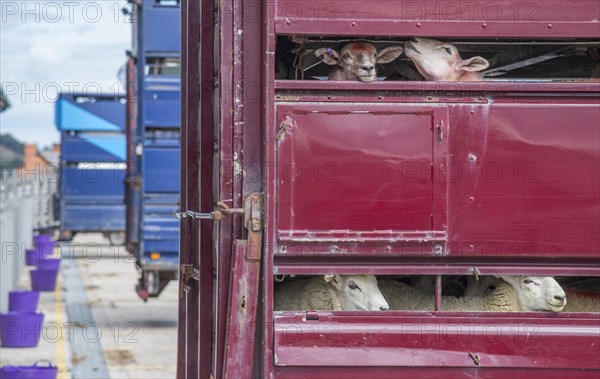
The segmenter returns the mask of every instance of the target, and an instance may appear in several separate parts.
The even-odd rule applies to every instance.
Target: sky
[[[0,0],[0,83],[12,107],[0,114],[0,133],[10,133],[22,142],[35,143],[41,148],[60,141],[54,122],[54,103],[59,91],[75,91],[95,94],[100,90],[111,93],[123,92],[119,70],[126,62],[125,51],[131,48],[131,21],[120,11],[127,3],[123,0]]]

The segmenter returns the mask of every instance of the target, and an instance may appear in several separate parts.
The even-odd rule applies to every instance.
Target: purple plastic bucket
[[[45,257],[39,260],[38,259],[37,265],[38,269],[47,270],[59,270],[61,259],[59,258],[49,258]]]
[[[42,313],[26,312],[9,312],[0,314],[0,339],[3,347],[35,347],[39,343],[44,315]]]
[[[33,240],[36,246],[42,246],[47,244],[51,242],[53,242],[51,236],[46,234],[38,234],[33,237]]]
[[[58,368],[54,366],[48,361],[43,361],[39,361],[30,366],[3,366],[0,370],[0,379],[57,379]]]
[[[53,256],[56,245],[55,241],[48,242],[50,243],[36,245],[36,248],[41,251],[42,255],[45,256]]]
[[[17,290],[9,292],[9,312],[36,312],[39,298],[39,291],[34,291]]]
[[[25,262],[27,266],[35,266],[40,257],[42,253],[41,251],[36,248],[37,249],[27,249],[26,251],[25,258]]]
[[[54,291],[55,288],[58,271],[54,270],[37,269],[30,271],[31,284],[32,290],[43,291]]]
[[[40,260],[49,259],[53,258],[54,252],[54,247],[50,248],[49,249],[47,245],[46,248],[42,248],[28,249],[26,251],[25,258],[25,262],[27,266],[36,266]]]

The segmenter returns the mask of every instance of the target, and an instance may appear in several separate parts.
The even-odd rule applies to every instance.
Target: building
[[[0,87],[0,112],[2,112],[9,108],[10,106],[8,99]]]

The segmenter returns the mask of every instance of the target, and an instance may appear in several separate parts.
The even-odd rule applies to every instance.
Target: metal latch
[[[220,221],[233,214],[244,214],[244,227],[248,230],[248,234],[245,260],[252,261],[260,260],[262,256],[263,204],[263,193],[252,193],[245,198],[244,203],[244,208],[231,208],[223,202],[217,202],[216,205],[220,209],[209,213],[203,213],[191,211],[177,211],[173,213],[173,216],[179,219],[184,219],[188,218],[197,219],[208,219],[216,221]],[[179,267],[181,268],[179,296],[183,297],[184,293],[189,292],[191,288],[188,284],[191,279],[200,281],[200,272],[191,264],[183,264]]]
[[[178,210],[172,213],[174,218],[181,219],[185,219],[189,218],[194,219],[208,219],[216,221],[220,221],[224,219],[228,216],[232,214],[244,214],[245,210],[242,208],[231,208],[226,204],[222,202],[217,202],[216,205],[221,209],[208,213],[204,213],[192,211],[191,210],[183,211]]]

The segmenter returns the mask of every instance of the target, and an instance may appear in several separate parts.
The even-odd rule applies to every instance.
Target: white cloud
[[[112,93],[121,88],[118,83],[117,72],[125,60],[125,51],[131,47],[131,25],[119,11],[127,2],[110,0],[98,1],[16,1],[0,0],[2,15],[0,21],[0,79],[9,97],[12,107],[0,115],[0,126],[2,133],[11,132],[20,140],[47,145],[60,139],[54,124],[54,102],[57,89],[67,91],[71,88],[80,91],[86,88],[101,88]],[[8,3],[16,5],[17,9],[6,7]]]

